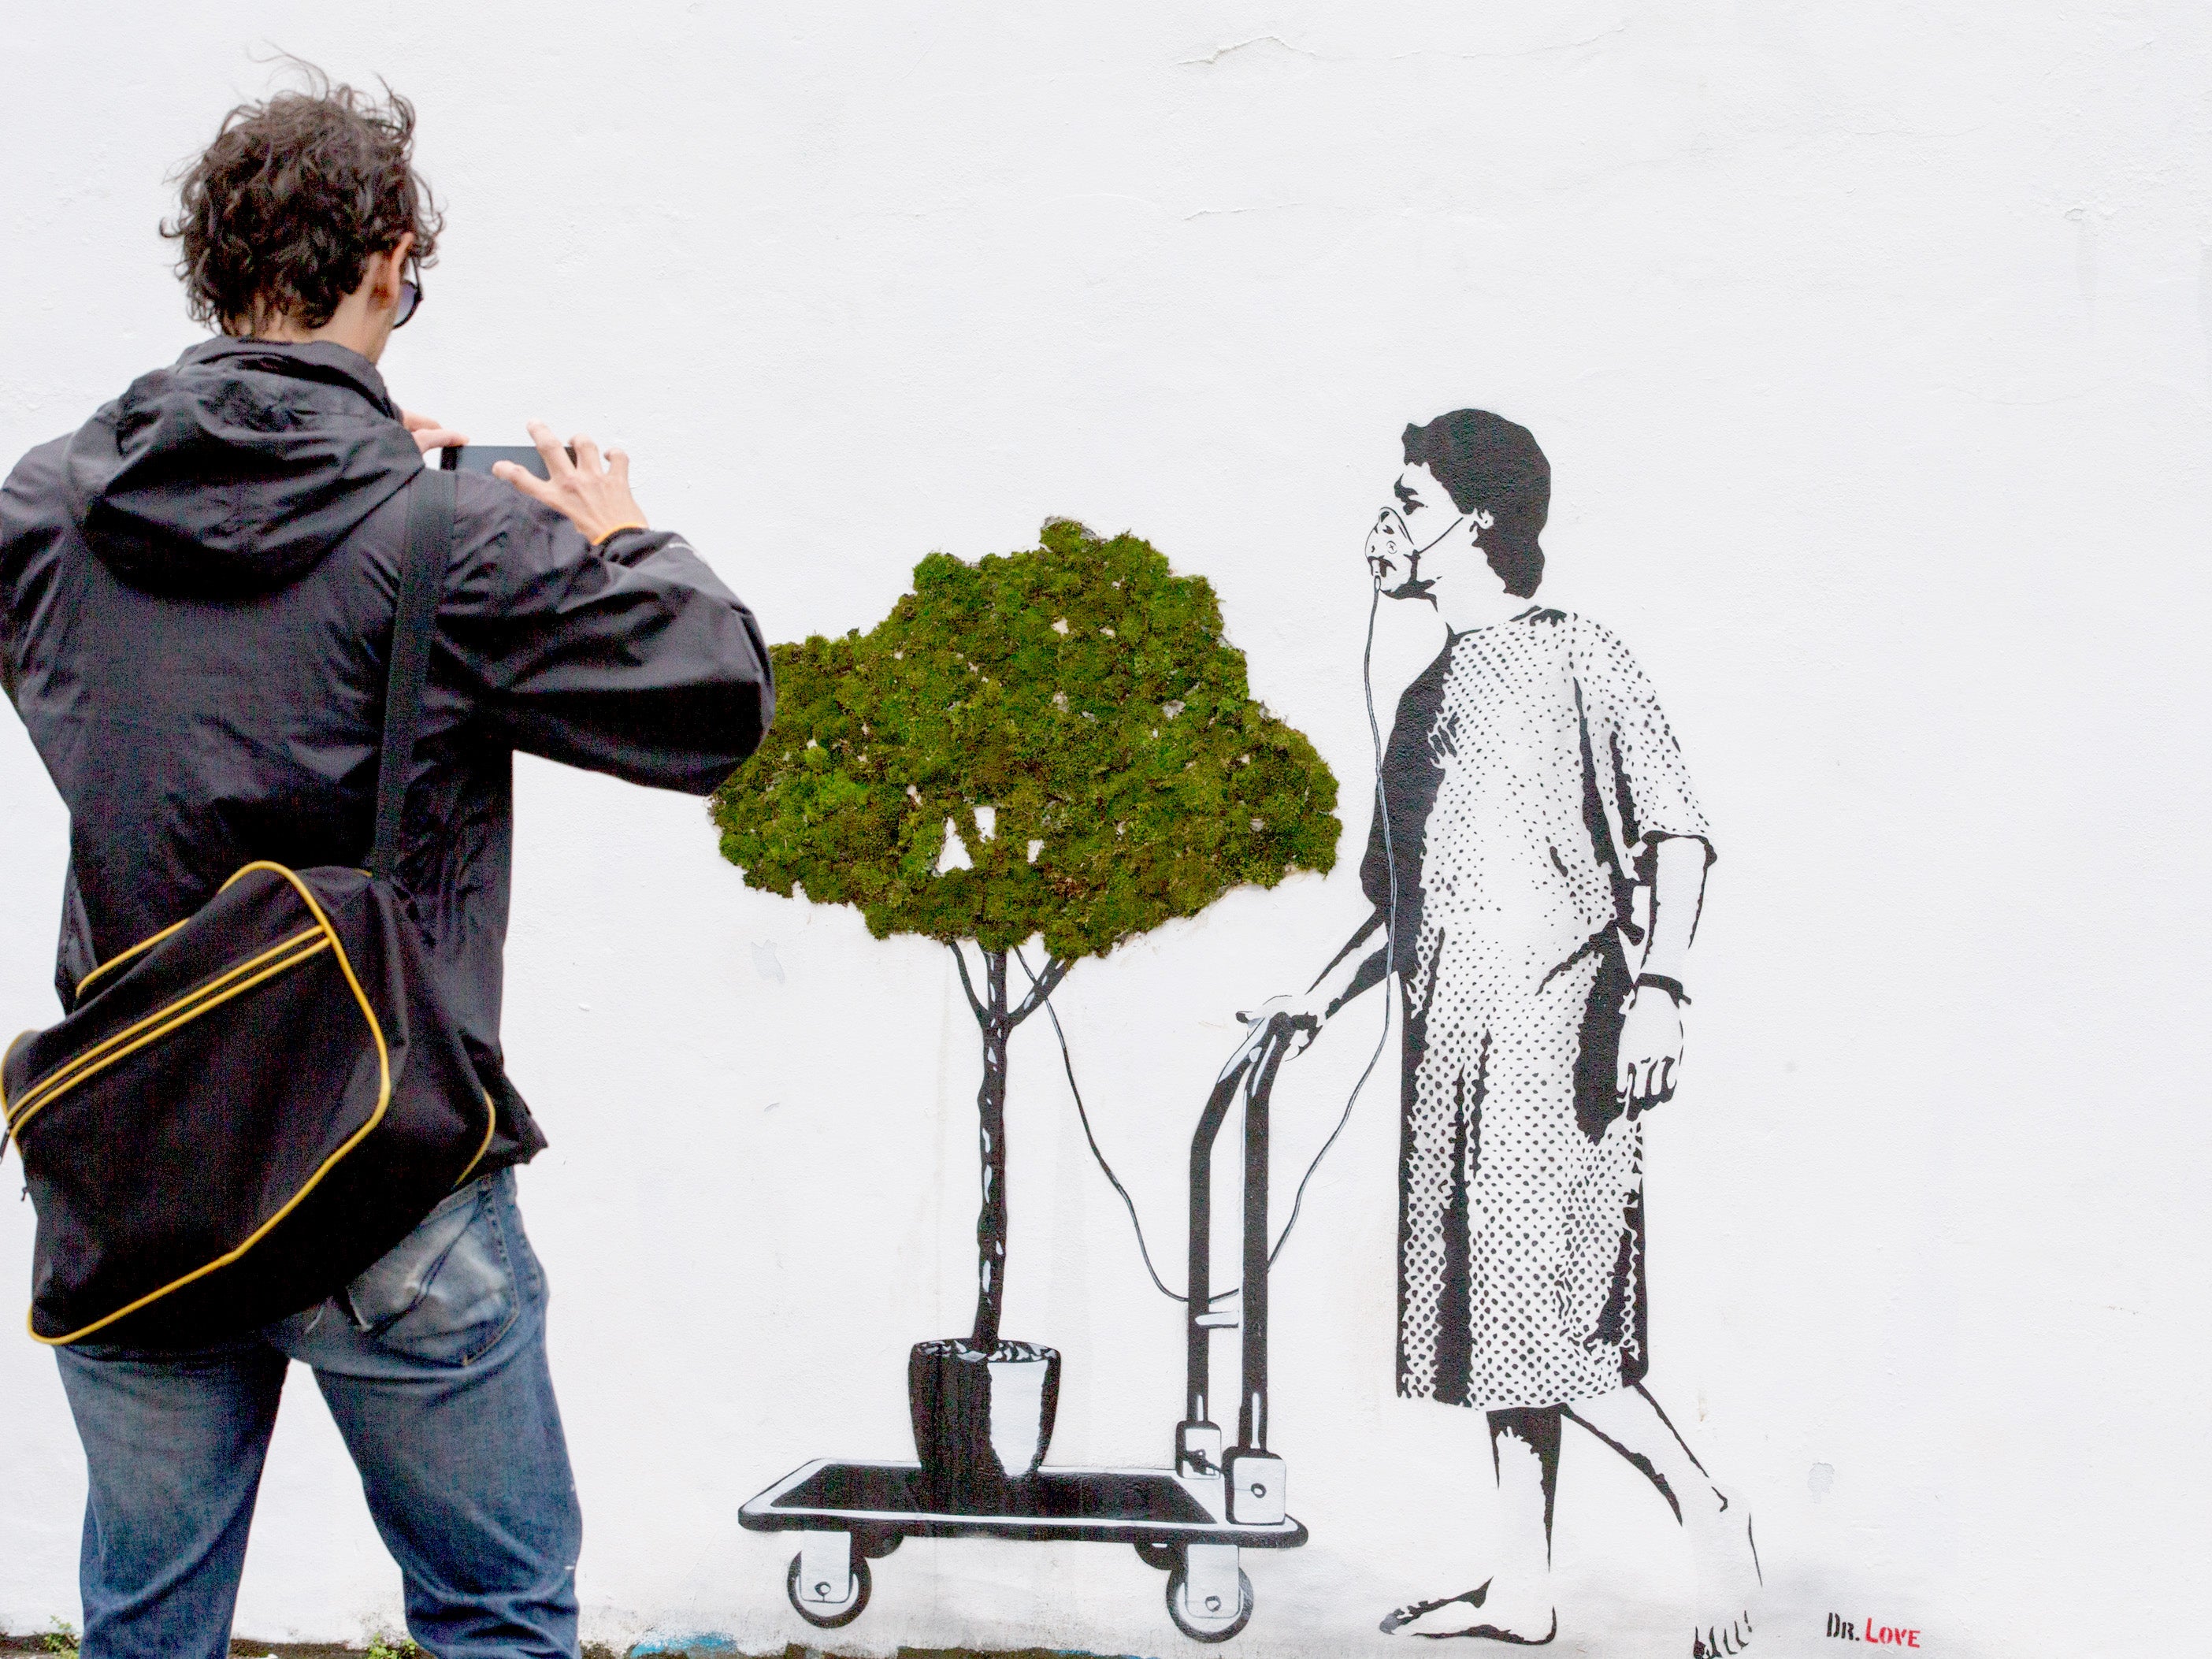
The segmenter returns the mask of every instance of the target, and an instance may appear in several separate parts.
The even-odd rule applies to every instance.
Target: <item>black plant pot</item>
[[[1054,1424],[1060,1368],[1059,1351],[1036,1345],[1002,1340],[988,1353],[958,1338],[920,1342],[910,1351],[909,1402],[917,1452],[933,1506],[956,1512],[989,1512],[1020,1508],[1025,1483],[1044,1459]]]

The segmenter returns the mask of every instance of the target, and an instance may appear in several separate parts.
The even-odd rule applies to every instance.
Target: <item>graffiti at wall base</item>
[[[1917,1649],[1922,1645],[1919,1629],[1881,1624],[1872,1619],[1854,1622],[1832,1613],[1827,1617],[1824,1633],[1828,1638]]]
[[[1071,966],[1226,890],[1333,861],[1334,785],[1308,744],[1251,701],[1204,581],[1174,576],[1145,544],[1051,524],[1038,550],[970,567],[933,555],[884,624],[777,653],[789,723],[717,799],[725,853],[757,887],[860,906],[876,935],[915,931],[946,943],[982,1036],[976,1317],[970,1334],[917,1342],[908,1364],[914,1463],[808,1462],[744,1506],[746,1526],[800,1535],[787,1588],[802,1617],[830,1627],[857,1618],[870,1595],[870,1566],[908,1535],[1126,1542],[1167,1571],[1170,1616],[1199,1641],[1233,1637],[1253,1613],[1239,1552],[1305,1540],[1285,1503],[1288,1468],[1268,1440],[1267,1278],[1284,1237],[1268,1224],[1269,1095],[1279,1071],[1369,989],[1389,983],[1400,1046],[1396,1393],[1485,1413],[1500,1530],[1453,1583],[1375,1586],[1382,1633],[1545,1646],[1562,1631],[1550,1570],[1562,1437],[1574,1425],[1642,1474],[1686,1534],[1699,1582],[1691,1653],[1732,1655],[1749,1645],[1759,1572],[1749,1511],[1702,1463],[1651,1392],[1643,1184],[1645,1120],[1679,1088],[1690,973],[1714,841],[1659,700],[1624,644],[1603,625],[1540,602],[1551,468],[1528,431],[1486,410],[1460,410],[1403,432],[1403,462],[1363,550],[1372,583],[1366,692],[1377,786],[1361,883],[1366,909],[1309,988],[1243,1013],[1248,1034],[1222,1070],[1192,1141],[1187,1290],[1169,1291],[1137,1227],[1154,1284],[1185,1304],[1188,1397],[1170,1468],[1062,1469],[1048,1462],[1063,1356],[999,1332],[1010,1216],[1005,1182],[1006,1035],[1045,1009],[1084,1110],[1051,994]],[[1383,602],[1431,607],[1447,629],[1443,650],[1404,691],[1385,739],[1370,684],[1374,623]],[[1243,1121],[1242,1280],[1225,1292],[1211,1284],[1212,1154],[1233,1107]],[[1238,1335],[1235,1436],[1215,1403],[1212,1337]],[[1137,1224],[1137,1211],[1091,1138],[1091,1149]]]
[[[1486,1413],[1500,1532],[1489,1559],[1469,1552],[1464,1580],[1418,1592],[1381,1620],[1384,1632],[1544,1645],[1560,1631],[1550,1578],[1561,1435],[1578,1425],[1649,1480],[1686,1531],[1699,1575],[1693,1654],[1732,1654],[1748,1644],[1759,1571],[1748,1510],[1711,1477],[1643,1382],[1650,1361],[1643,1194],[1644,1116],[1674,1096],[1682,1062],[1688,962],[1714,848],[1680,749],[1650,686],[1620,640],[1597,623],[1538,603],[1551,491],[1550,464],[1528,430],[1486,410],[1459,410],[1403,432],[1403,465],[1364,549],[1376,599],[1432,606],[1448,629],[1443,650],[1405,691],[1378,759],[1376,813],[1361,877],[1370,909],[1307,992],[1269,1004],[1310,1040],[1347,1005],[1386,980],[1398,987],[1401,1056],[1397,1387],[1400,1395]]]
[[[749,1528],[799,1535],[786,1581],[791,1605],[811,1625],[835,1629],[859,1617],[872,1592],[870,1565],[911,1536],[1127,1544],[1146,1565],[1165,1572],[1165,1609],[1178,1630],[1200,1643],[1224,1642],[1245,1628],[1255,1605],[1242,1551],[1291,1549],[1306,1541],[1306,1528],[1287,1510],[1287,1464],[1269,1445],[1268,1278],[1280,1235],[1271,1239],[1267,1205],[1270,1091],[1291,1035],[1287,1021],[1270,1020],[1215,1081],[1191,1142],[1188,1277],[1183,1304],[1187,1334],[1186,1417],[1173,1427],[1173,1467],[1042,1468],[1059,1356],[1011,1344],[1005,1382],[979,1365],[964,1343],[922,1343],[914,1351],[916,1463],[817,1461],[803,1466],[744,1504],[739,1517]],[[1212,1201],[1216,1146],[1233,1110],[1242,1118],[1242,1279],[1224,1292],[1212,1288]],[[1213,1336],[1225,1331],[1237,1337],[1234,1428],[1216,1421]]]
[[[1264,1272],[1245,1282],[1242,1321],[1194,1297],[1192,1406],[1173,1468],[1061,1470],[1046,1467],[1063,1361],[1057,1351],[1000,1333],[1012,1213],[1006,1184],[1007,1039],[1050,999],[1071,967],[1247,884],[1272,887],[1293,871],[1331,868],[1339,833],[1335,781],[1309,742],[1250,698],[1243,655],[1224,641],[1218,605],[1203,577],[1174,575],[1160,553],[1132,535],[1103,539],[1068,521],[1053,521],[1035,549],[969,564],[932,555],[888,618],[869,631],[776,650],[782,709],[774,734],[715,799],[725,854],[756,887],[860,907],[873,933],[918,933],[947,945],[979,1030],[977,1282],[972,1330],[915,1344],[908,1374],[917,1457],[912,1465],[823,1461],[804,1467],[745,1506],[747,1525],[801,1534],[787,1584],[793,1607],[813,1625],[835,1627],[858,1617],[871,1593],[869,1565],[910,1534],[1124,1542],[1166,1571],[1169,1612],[1186,1633],[1209,1642],[1235,1634],[1252,1612],[1239,1549],[1288,1547],[1305,1535],[1286,1512],[1250,1384],[1265,1392]],[[1245,1099],[1247,1156],[1265,1169],[1264,1095],[1281,1044],[1224,1073],[1200,1134],[1208,1155],[1232,1099]],[[1231,1451],[1209,1415],[1211,1336],[1242,1323],[1248,1421]],[[1264,1205],[1247,1223],[1266,1249]],[[1194,1237],[1206,1225],[1194,1176]],[[1024,949],[1035,939],[1045,957],[1033,971]]]

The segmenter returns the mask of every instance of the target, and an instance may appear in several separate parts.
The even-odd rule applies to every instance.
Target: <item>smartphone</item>
[[[489,473],[495,462],[512,461],[542,479],[550,479],[545,462],[534,446],[507,447],[470,445],[463,447],[449,447],[441,450],[440,465],[442,471]],[[572,464],[576,459],[573,446],[564,447]]]

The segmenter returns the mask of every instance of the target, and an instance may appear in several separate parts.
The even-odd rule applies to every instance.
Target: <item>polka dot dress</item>
[[[1366,871],[1370,895],[1387,908],[1396,866],[1397,950],[1407,1011],[1401,1127],[1399,1388],[1401,1394],[1480,1408],[1542,1407],[1592,1397],[1641,1379],[1648,1363],[1642,1210],[1642,1125],[1622,1115],[1613,1087],[1621,1008],[1632,977],[1622,954],[1642,850],[1663,835],[1711,838],[1679,751],[1650,687],[1620,643],[1592,622],[1539,608],[1512,621],[1459,635],[1402,700],[1383,771],[1392,844],[1385,854],[1379,817]]]

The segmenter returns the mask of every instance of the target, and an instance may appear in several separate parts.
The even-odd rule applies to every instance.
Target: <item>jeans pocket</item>
[[[407,1237],[349,1286],[344,1297],[358,1328],[386,1350],[416,1361],[466,1365],[489,1350],[511,1328],[523,1304],[502,1199],[508,1176],[503,1172],[481,1180],[446,1200]]]

